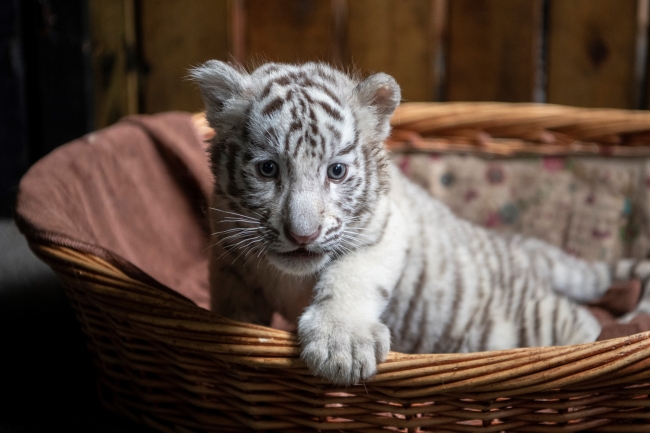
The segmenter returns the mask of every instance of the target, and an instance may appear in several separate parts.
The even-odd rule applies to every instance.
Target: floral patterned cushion
[[[450,207],[459,216],[480,225],[506,232],[517,232],[543,239],[576,255],[591,260],[604,260],[612,262],[623,256],[646,257],[650,249],[649,216],[650,190],[650,161],[642,159],[632,160],[579,157],[566,158],[550,157],[537,157],[513,159],[492,159],[463,155],[397,154],[393,157],[404,173]]]

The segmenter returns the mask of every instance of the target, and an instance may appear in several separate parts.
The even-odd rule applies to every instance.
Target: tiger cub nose
[[[305,236],[299,235],[291,231],[291,230],[286,224],[284,228],[286,237],[293,243],[300,246],[304,246],[312,242],[320,236],[321,230],[321,226],[319,226],[317,230],[311,234]]]

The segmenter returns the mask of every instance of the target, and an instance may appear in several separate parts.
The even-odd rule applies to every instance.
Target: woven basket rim
[[[584,108],[550,104],[529,103],[473,102],[413,102],[400,104],[391,119],[392,134],[387,141],[388,149],[405,152],[456,152],[496,157],[543,156],[607,156],[634,157],[650,155],[650,112],[618,109]]]

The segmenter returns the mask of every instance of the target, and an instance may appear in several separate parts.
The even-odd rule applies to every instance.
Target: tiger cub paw
[[[352,385],[375,374],[377,363],[384,361],[390,348],[390,332],[386,326],[378,321],[372,322],[326,320],[314,320],[308,309],[299,322],[298,332],[302,346],[301,357],[313,374],[320,376],[335,384],[347,386]]]

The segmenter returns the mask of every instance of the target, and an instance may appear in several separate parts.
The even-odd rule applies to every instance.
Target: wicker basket
[[[650,432],[650,333],[576,346],[532,348],[485,353],[410,355],[391,352],[373,379],[348,389],[336,388],[311,375],[299,358],[299,348],[294,334],[214,317],[207,311],[137,279],[103,260],[61,245],[30,239],[31,248],[59,275],[76,310],[98,368],[101,399],[109,409],[164,432],[233,431],[251,430],[286,431],[339,430],[357,431],[514,432]],[[547,105],[482,103],[413,104],[402,105],[394,117],[395,131],[389,143],[392,149],[429,152],[451,151],[506,156],[525,154],[561,154],[634,156],[650,154],[650,113],[615,110],[591,110]]]

